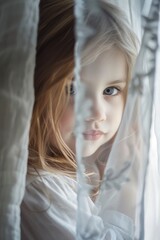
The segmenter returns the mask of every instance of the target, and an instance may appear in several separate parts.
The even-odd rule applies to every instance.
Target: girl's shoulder
[[[65,198],[72,195],[72,200],[74,195],[75,197],[77,193],[77,182],[73,179],[67,176],[60,174],[56,174],[45,171],[39,170],[35,171],[29,171],[26,178],[26,194],[29,190],[29,193],[31,190],[35,192],[37,192],[35,191],[41,192],[43,188],[44,194],[48,192],[51,194],[54,194],[54,196],[59,195],[61,195],[61,197],[65,197]]]
[[[58,183],[63,183],[71,185],[75,185],[74,186],[77,184],[76,180],[63,174],[58,173],[54,173],[42,170],[36,170],[29,168],[29,170],[26,176],[26,186],[27,186],[33,182],[35,181],[39,181],[41,182],[46,180],[47,181],[51,181],[53,184],[53,182]]]

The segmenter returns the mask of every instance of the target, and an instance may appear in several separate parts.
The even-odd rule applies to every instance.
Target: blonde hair
[[[36,64],[34,81],[35,93],[35,102],[32,116],[29,141],[29,152],[28,165],[34,168],[48,171],[56,173],[58,172],[74,178],[76,174],[76,163],[74,154],[63,141],[58,124],[62,113],[66,105],[66,99],[67,97],[65,89],[69,81],[69,77],[74,67],[74,46],[75,42],[74,23],[74,0],[41,0],[40,5],[40,18],[38,32]],[[112,47],[118,47],[122,52],[125,55],[128,67],[128,79],[130,78],[132,69],[137,53],[137,38],[130,28],[122,12],[113,5],[100,1],[103,14],[99,16],[97,16],[93,13],[89,15],[88,21],[90,25],[96,27],[97,34],[87,41],[82,58],[86,64],[93,60],[103,51]],[[54,143],[51,139],[53,135]],[[95,45],[97,50],[95,52]]]
[[[131,78],[133,67],[138,53],[139,47],[139,42],[137,37],[135,33],[131,29],[131,27],[125,14],[122,10],[115,6],[103,0],[99,0],[100,10],[101,10],[99,14],[96,14],[96,12],[91,12],[86,16],[87,20],[86,22],[88,26],[93,30],[93,32],[90,37],[87,38],[84,48],[85,49],[82,54],[82,66],[88,64],[95,61],[97,57],[105,51],[107,51],[113,48],[118,48],[124,56],[126,61],[128,70],[127,78],[128,82]]]

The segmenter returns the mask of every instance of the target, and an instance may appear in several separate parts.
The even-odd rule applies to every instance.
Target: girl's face
[[[108,143],[112,140],[116,133],[120,125],[124,107],[127,87],[127,68],[125,59],[121,52],[115,48],[101,54],[96,60],[96,61],[82,68],[81,75],[81,79],[84,84],[85,82],[87,96],[92,102],[92,107],[89,116],[85,120],[85,131],[83,132],[84,144],[83,153],[83,157],[87,157],[93,154],[103,145]],[[60,120],[60,130],[62,137],[64,141],[71,150],[75,153],[75,140],[74,129],[75,125],[74,102],[75,93],[71,85],[71,90],[70,97],[68,105],[63,114]],[[82,107],[82,115],[83,113],[83,105]]]

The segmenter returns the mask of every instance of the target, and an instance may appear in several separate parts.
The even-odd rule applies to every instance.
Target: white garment
[[[21,228],[22,240],[61,240],[84,239],[119,240],[129,240],[134,239],[133,234],[133,225],[131,219],[123,214],[113,211],[109,211],[103,212],[103,217],[97,216],[96,213],[96,206],[88,196],[86,202],[88,211],[85,212],[88,223],[86,230],[85,236],[76,236],[76,220],[77,204],[76,181],[65,176],[55,175],[46,172],[42,172],[40,177],[28,175],[27,178],[25,195],[21,207]],[[97,223],[95,227],[95,222]]]

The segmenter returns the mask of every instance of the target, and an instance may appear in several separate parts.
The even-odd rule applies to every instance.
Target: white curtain
[[[140,37],[140,41],[142,41],[141,52],[147,50],[147,46],[145,46],[148,39],[148,37],[145,33],[146,30],[144,28],[147,24],[143,17],[153,18],[154,23],[157,21],[157,38],[158,36],[157,43],[158,45],[155,52],[153,51],[151,55],[155,60],[155,67],[154,72],[152,76],[152,84],[154,90],[152,108],[152,113],[150,127],[150,140],[148,158],[148,163],[146,177],[145,176],[146,185],[144,195],[144,239],[147,240],[153,239],[153,238],[158,240],[160,236],[159,224],[160,220],[160,170],[159,172],[160,156],[159,148],[160,140],[158,121],[160,120],[159,115],[160,108],[159,110],[160,92],[160,71],[159,73],[160,55],[159,53],[160,49],[160,16],[158,21],[151,15],[151,6],[155,3],[157,8],[159,7],[158,4],[159,1],[145,0],[139,1],[128,1],[129,8],[132,16],[132,22],[135,32],[137,32]],[[149,64],[144,55],[141,59],[147,66]],[[150,30],[151,37],[155,32]],[[160,13],[160,9],[156,11]],[[141,40],[144,35],[143,41]],[[139,223],[139,224],[141,228],[141,223]],[[136,16],[138,12],[138,17]],[[147,104],[147,97],[146,102]]]
[[[35,62],[35,55],[38,19],[38,12],[39,0],[21,0],[17,1],[9,0],[1,0],[0,3],[0,82],[0,239],[7,240],[11,239],[16,240],[20,239],[20,206],[23,196],[25,188],[25,180],[27,165],[27,157],[28,153],[27,149],[28,141],[28,137],[32,108],[34,100],[33,81],[33,77]]]
[[[107,162],[103,180],[98,198],[95,203],[97,207],[98,211],[93,213],[92,218],[88,219],[84,216],[87,211],[86,197],[89,190],[85,180],[83,173],[87,165],[82,157],[83,143],[79,127],[76,129],[77,139],[78,182],[79,181],[77,229],[79,239],[92,239],[94,234],[94,239],[103,239],[104,235],[109,237],[106,239],[135,239],[142,240],[159,239],[160,205],[160,178],[159,165],[160,161],[159,150],[159,104],[160,100],[159,89],[159,75],[158,73],[159,57],[159,22],[160,2],[156,0],[150,1],[130,1],[110,0],[109,2],[117,5],[123,9],[127,14],[132,27],[140,39],[141,45],[140,52],[136,64],[133,77],[130,86],[125,110],[121,125],[113,145]],[[84,88],[80,80],[81,58],[81,53],[90,36],[94,36],[99,31],[94,23],[84,16],[87,8],[98,15],[104,15],[98,7],[97,1],[88,1],[78,0],[75,13],[77,20],[77,47],[75,52],[76,58],[76,65],[75,70],[78,89],[82,88],[81,95],[77,96],[75,110],[77,116],[77,120],[83,131],[83,123],[85,115],[90,108],[89,99],[84,97]],[[132,233],[130,222],[126,217],[127,215],[134,223],[135,228],[132,237],[128,235],[123,235],[126,226]],[[107,150],[103,149],[102,158],[104,162],[107,154]],[[90,168],[96,169],[94,162],[90,162]],[[78,115],[82,110],[81,105],[83,105],[83,118]],[[100,217],[103,221],[98,223],[96,217]],[[109,232],[104,232],[107,227]],[[83,32],[87,33],[85,36]],[[119,229],[115,226],[119,226]]]
[[[109,0],[110,3],[113,3],[118,6],[124,11],[125,11],[126,15],[127,15],[130,22],[131,23],[134,30],[139,38],[140,40],[141,38],[142,33],[141,22],[141,15],[144,4],[144,0],[134,0],[136,1],[128,0]]]

